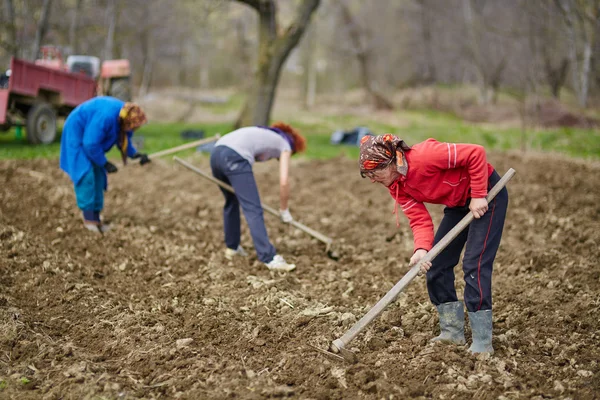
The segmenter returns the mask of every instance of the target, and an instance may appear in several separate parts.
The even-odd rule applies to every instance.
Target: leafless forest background
[[[520,97],[536,94],[558,97],[568,92],[581,108],[597,106],[600,89],[600,0],[373,0],[314,0],[315,10],[298,44],[285,60],[278,86],[300,89],[304,104],[309,107],[321,93],[341,93],[354,88],[363,88],[376,108],[392,107],[388,97],[400,90],[426,84],[453,85],[476,85],[480,103],[494,102],[500,89]],[[248,91],[260,66],[260,7],[276,6],[275,32],[282,33],[294,22],[295,14],[303,2],[292,0],[266,1],[180,0],[2,0],[0,19],[0,65],[7,68],[10,56],[34,59],[41,44],[61,45],[65,54],[95,55],[104,59],[127,58],[131,60],[136,94],[143,95],[156,88],[179,87],[207,89],[228,87]]]

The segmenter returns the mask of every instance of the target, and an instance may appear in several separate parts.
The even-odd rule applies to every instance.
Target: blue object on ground
[[[367,135],[374,135],[368,128],[364,127],[357,127],[349,131],[338,130],[333,133],[330,138],[330,143],[336,145],[343,144],[341,145],[360,146],[360,142],[363,137]]]
[[[180,133],[181,138],[186,140],[193,139],[200,139],[204,138],[205,134],[204,130],[198,129],[200,130],[185,130]]]

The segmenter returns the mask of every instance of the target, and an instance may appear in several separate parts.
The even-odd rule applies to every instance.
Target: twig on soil
[[[38,329],[42,332],[37,332],[33,329],[29,327],[27,328],[36,335],[42,336],[44,338],[48,341],[52,343],[52,344],[56,344],[56,341],[49,335],[40,327],[38,326]],[[38,325],[41,325],[41,324],[38,323]]]
[[[142,385],[143,388],[156,388],[168,385],[170,384],[172,380],[170,378],[169,380],[159,383],[151,385]]]
[[[294,309],[294,306],[290,303],[284,299],[282,298],[279,299],[279,300],[287,305],[291,308]]]
[[[270,372],[268,367],[266,368],[265,368],[262,370],[257,372],[258,377],[259,376],[261,375],[266,371],[267,374],[271,373]]]
[[[129,374],[126,374],[128,375],[124,375],[137,385],[139,385],[140,381],[134,378]]]
[[[424,352],[416,355],[412,357],[409,361],[415,360],[415,359],[429,355],[435,353],[435,351],[431,351],[427,352]]]
[[[343,357],[328,351],[322,349],[313,345],[309,344],[307,345],[309,346],[315,350],[329,356],[333,357],[342,361],[344,361],[344,359]]]
[[[542,364],[542,363],[531,356],[529,356],[530,359],[534,361],[534,362],[538,364]]]

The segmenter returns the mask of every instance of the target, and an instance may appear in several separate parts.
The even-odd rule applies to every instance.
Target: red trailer
[[[35,144],[40,143],[46,144],[51,143],[56,139],[56,121],[58,116],[66,116],[78,105],[93,97],[96,92],[96,81],[81,73],[71,73],[64,70],[37,64],[12,57],[10,67],[10,74],[5,88],[0,87],[0,131],[5,131],[20,121],[25,121],[28,141]]]

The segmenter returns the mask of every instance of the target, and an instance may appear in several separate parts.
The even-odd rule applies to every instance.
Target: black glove
[[[137,153],[131,158],[134,159],[141,158],[140,163],[140,165],[144,165],[150,162],[151,162],[147,154],[143,153]]]
[[[119,170],[118,169],[115,165],[108,161],[107,161],[104,167],[108,174],[109,173],[115,173]]]
[[[144,165],[151,162],[151,160],[149,159],[147,154],[141,154],[141,156],[140,165]]]

